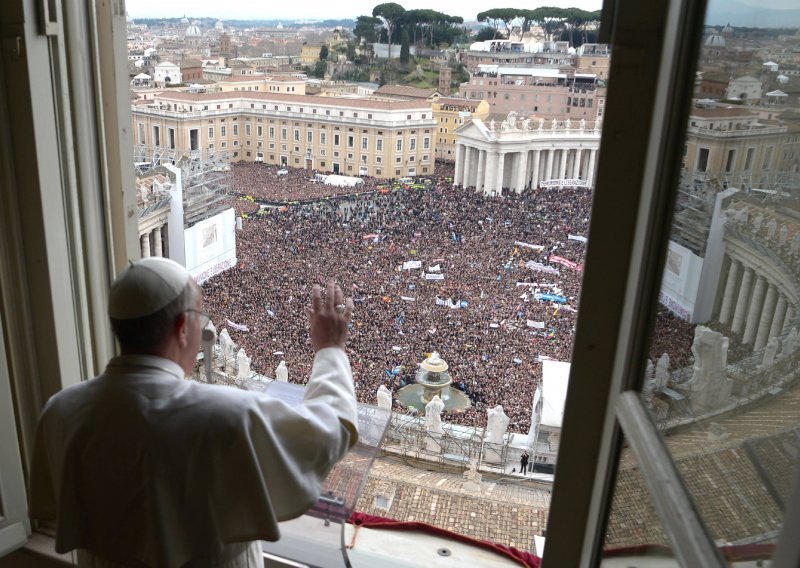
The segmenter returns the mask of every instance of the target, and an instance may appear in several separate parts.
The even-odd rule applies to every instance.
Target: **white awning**
[[[543,360],[542,365],[542,395],[543,401],[541,419],[541,424],[553,427],[561,427],[563,418],[569,375],[571,363],[552,360]]]

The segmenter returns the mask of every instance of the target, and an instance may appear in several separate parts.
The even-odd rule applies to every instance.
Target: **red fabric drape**
[[[532,554],[515,548],[486,541],[479,540],[452,532],[434,525],[422,522],[407,522],[394,520],[358,512],[354,512],[349,520],[353,525],[376,529],[384,529],[414,531],[415,530],[476,546],[493,551],[516,561],[522,566],[529,568],[540,568],[540,559]]]

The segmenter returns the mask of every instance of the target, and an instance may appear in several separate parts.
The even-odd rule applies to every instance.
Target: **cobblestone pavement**
[[[356,508],[358,511],[402,521],[426,522],[469,537],[515,547],[529,551],[533,549],[533,536],[540,534],[546,523],[550,500],[549,492],[526,487],[524,483],[505,483],[494,481],[481,481],[479,491],[468,491],[463,488],[464,478],[458,474],[429,471],[410,466],[393,457],[378,457],[375,462]]]

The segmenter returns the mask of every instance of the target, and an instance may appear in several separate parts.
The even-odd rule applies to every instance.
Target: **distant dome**
[[[725,47],[726,41],[723,36],[716,34],[711,35],[705,40],[704,45],[708,47]]]
[[[201,37],[201,32],[198,26],[194,25],[190,25],[187,29],[185,34],[187,38],[190,37]]]
[[[722,29],[722,33],[725,34],[732,34],[733,32],[733,28],[728,24]]]
[[[215,25],[215,29],[219,30],[223,30],[224,28],[224,24],[222,20],[218,20]]]
[[[181,24],[184,25],[188,25],[189,23],[189,19],[184,15],[182,19],[181,20]]]

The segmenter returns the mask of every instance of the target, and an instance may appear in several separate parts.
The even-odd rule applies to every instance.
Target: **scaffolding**
[[[228,151],[190,150],[148,145],[135,145],[133,157],[137,178],[160,166],[170,164],[181,169],[182,173],[183,206],[184,214],[184,228],[189,228],[198,222],[216,215],[227,208],[226,202],[233,182],[233,175]]]

